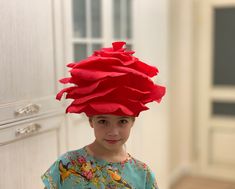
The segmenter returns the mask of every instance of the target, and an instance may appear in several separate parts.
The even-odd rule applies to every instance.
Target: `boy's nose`
[[[108,134],[110,136],[117,136],[119,132],[117,127],[113,126],[111,127],[110,128]]]

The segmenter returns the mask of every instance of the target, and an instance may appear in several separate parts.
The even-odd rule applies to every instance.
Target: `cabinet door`
[[[11,122],[12,120],[24,118],[28,116],[28,114],[37,114],[45,113],[57,108],[58,103],[55,102],[54,97],[57,90],[56,88],[58,67],[58,62],[61,61],[57,56],[60,46],[56,38],[57,37],[56,33],[58,30],[56,19],[59,18],[54,18],[55,6],[56,2],[45,0],[14,0],[16,1],[0,0],[0,7],[1,16],[0,23],[0,50],[1,54],[0,59],[0,125],[7,122]],[[33,110],[35,106],[40,111],[31,111],[26,114],[15,114],[15,111],[21,108],[26,108],[33,103]]]
[[[56,159],[61,152],[61,148],[62,140],[59,140],[60,129],[61,121],[61,116],[56,118],[52,118],[40,120],[33,121],[0,130],[0,160],[1,164],[0,181],[0,188],[3,189],[12,188],[22,189],[43,188],[43,184],[40,177],[49,167]]]

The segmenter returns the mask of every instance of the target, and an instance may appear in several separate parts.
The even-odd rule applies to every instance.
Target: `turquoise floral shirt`
[[[158,189],[155,179],[154,175],[146,164],[130,156],[127,160],[117,163],[111,163],[103,160],[97,159],[93,156],[89,155],[84,146],[84,148],[77,150],[68,152],[61,156],[45,173],[42,177],[42,179],[47,189]]]

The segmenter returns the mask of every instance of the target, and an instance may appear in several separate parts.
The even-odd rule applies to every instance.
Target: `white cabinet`
[[[0,59],[0,160],[1,164],[0,185],[0,189],[11,189],[15,188],[22,189],[43,188],[40,177],[59,155],[64,151],[65,145],[65,135],[63,131],[64,118],[61,114],[65,110],[61,108],[60,103],[55,100],[55,95],[58,91],[57,85],[57,81],[63,73],[62,32],[60,8],[60,1],[52,0],[16,0],[12,1],[4,0],[0,0],[0,50],[1,54]]]
[[[30,117],[34,115],[37,116],[53,112],[59,108],[58,104],[55,100],[55,94],[57,90],[56,84],[58,76],[60,73],[60,66],[62,60],[59,56],[61,46],[57,44],[59,40],[58,35],[59,31],[58,26],[59,21],[54,18],[57,13],[54,9],[58,3],[52,1],[44,0],[39,1],[35,0],[18,0],[14,1],[0,0],[0,7],[1,16],[0,25],[0,53],[1,51],[0,61],[0,125]],[[14,112],[20,109],[26,107],[31,104],[40,108],[36,111],[32,111],[27,114],[24,113],[18,114]]]
[[[13,189],[14,188],[22,189],[43,188],[43,185],[40,177],[55,160],[59,154],[61,150],[61,133],[60,128],[63,121],[63,116],[52,116],[52,117],[37,119],[30,119],[24,122],[14,123],[14,126],[9,125],[10,127],[0,129],[0,159],[1,163],[0,182],[0,188],[4,189],[5,188]]]

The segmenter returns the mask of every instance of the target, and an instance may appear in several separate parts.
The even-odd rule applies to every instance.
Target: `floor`
[[[171,189],[235,189],[235,182],[229,182],[217,180],[211,179],[202,178],[196,177],[192,177],[188,176],[183,178],[182,179],[174,185]]]

